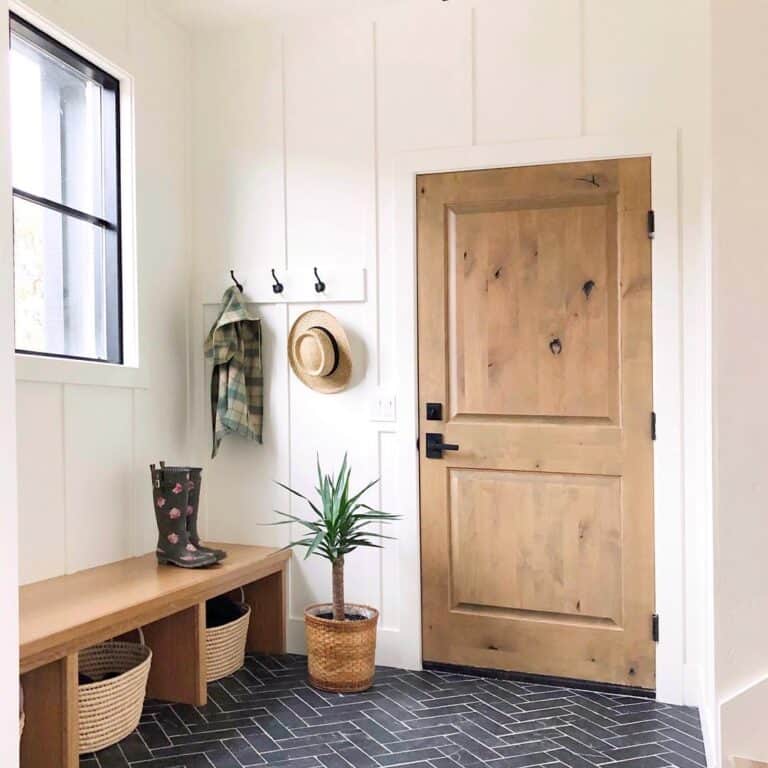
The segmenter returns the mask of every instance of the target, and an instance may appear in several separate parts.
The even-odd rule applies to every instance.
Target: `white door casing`
[[[621,137],[591,137],[409,152],[399,155],[395,171],[395,244],[397,284],[394,334],[398,341],[396,394],[401,415],[397,436],[397,477],[396,498],[402,503],[399,535],[401,607],[400,664],[410,668],[421,667],[421,622],[418,454],[415,447],[418,434],[416,274],[416,176],[420,174],[642,156],[652,157],[652,198],[656,224],[653,246],[653,398],[659,429],[654,447],[654,478],[656,607],[660,616],[661,636],[657,649],[657,696],[660,701],[683,704],[684,634],[684,581],[682,423],[682,338],[677,187],[677,148],[676,135]]]

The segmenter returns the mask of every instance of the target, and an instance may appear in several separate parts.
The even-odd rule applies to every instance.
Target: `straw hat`
[[[294,323],[288,336],[288,353],[290,364],[295,375],[307,386],[321,393],[334,393],[345,389],[349,381],[352,367],[350,346],[345,331],[338,322],[330,313],[319,310],[312,310],[302,314]]]

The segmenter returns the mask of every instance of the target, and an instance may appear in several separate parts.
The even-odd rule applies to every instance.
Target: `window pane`
[[[102,132],[102,89],[100,85],[16,35],[11,35],[11,96],[13,185],[20,190],[50,199],[91,214],[104,218]]]
[[[14,202],[14,244],[16,349],[24,351],[107,360],[107,277],[105,259],[105,237],[113,236],[100,227],[17,198]]]

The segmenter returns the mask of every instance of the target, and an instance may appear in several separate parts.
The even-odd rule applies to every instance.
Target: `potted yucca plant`
[[[306,548],[305,559],[314,554],[329,560],[332,568],[332,603],[313,605],[304,610],[308,654],[309,682],[317,688],[335,692],[358,692],[370,688],[374,680],[376,632],[378,611],[373,607],[346,603],[344,595],[344,558],[359,547],[382,548],[376,541],[393,538],[369,529],[370,524],[388,523],[400,517],[375,509],[361,501],[362,496],[379,480],[373,481],[354,494],[350,492],[350,469],[345,455],[339,472],[334,476],[323,474],[318,457],[317,467],[319,504],[314,503],[304,495],[282,483],[277,484],[306,501],[313,514],[307,519],[275,510],[283,519],[274,524],[297,524],[306,529],[301,538],[286,546]]]

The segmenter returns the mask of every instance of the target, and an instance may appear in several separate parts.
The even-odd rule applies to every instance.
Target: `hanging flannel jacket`
[[[260,320],[249,313],[245,306],[241,292],[235,285],[225,290],[219,315],[211,329],[205,343],[205,355],[213,364],[211,384],[211,405],[213,445],[212,458],[216,455],[223,437],[229,434],[236,434],[261,443],[263,418],[263,380]]]

